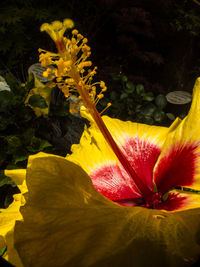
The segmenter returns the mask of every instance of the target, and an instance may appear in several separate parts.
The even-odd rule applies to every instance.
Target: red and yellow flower
[[[71,41],[59,35],[59,41],[63,45],[58,47],[58,53],[56,57],[49,52],[49,61],[45,56],[45,62],[53,61],[57,68],[53,71],[56,81],[67,97],[77,92],[77,99],[81,106],[81,114],[90,120],[91,126],[85,129],[79,144],[72,146],[72,153],[65,158],[49,154],[41,153],[30,157],[26,172],[26,181],[29,193],[25,194],[26,203],[20,210],[24,220],[16,222],[14,233],[14,245],[24,266],[89,266],[188,266],[197,260],[200,255],[200,194],[196,193],[200,188],[199,164],[200,140],[200,78],[195,82],[192,105],[188,115],[184,120],[177,119],[169,128],[122,121],[105,116],[101,117],[95,106],[96,102],[102,97],[102,92],[107,89],[103,82],[98,83],[101,92],[96,96],[96,84],[92,84],[92,70],[84,71],[85,67],[89,67],[88,63],[84,65],[86,58],[82,57],[79,61],[80,50],[84,46],[83,37],[72,37]],[[14,172],[7,171],[6,175],[14,177]],[[179,190],[183,187],[190,189],[190,191]],[[72,34],[78,36],[77,30]]]

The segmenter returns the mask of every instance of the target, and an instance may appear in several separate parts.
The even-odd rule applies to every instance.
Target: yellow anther
[[[100,94],[97,96],[99,100],[100,99],[101,99],[105,96],[102,94]]]
[[[78,52],[80,48],[79,48],[75,43],[73,47],[76,52]]]
[[[95,72],[94,70],[90,72],[90,75],[93,76],[96,74],[96,70]]]
[[[78,41],[79,39],[80,41],[83,37],[83,35],[79,34],[77,36]]]
[[[70,29],[74,27],[74,22],[70,19],[66,19],[63,21],[63,25],[67,27],[65,28],[69,28]]]
[[[72,32],[73,35],[77,35],[78,34],[78,30],[74,29]]]
[[[41,66],[45,67],[52,64],[52,61],[49,55],[49,53],[43,54],[45,53],[41,53],[39,57],[40,63],[41,61]]]
[[[70,19],[65,19],[63,23],[59,21],[55,21],[50,24],[46,23],[43,24],[40,29],[42,31],[46,31],[55,42],[63,39],[63,35],[66,30],[67,29],[72,28],[74,25],[73,21]]]
[[[66,38],[66,43],[69,47],[71,43],[71,40]]]
[[[47,23],[45,23],[41,25],[40,30],[40,31],[44,32],[42,31],[48,31],[50,29],[50,25]]]
[[[104,81],[100,81],[100,86],[101,88],[105,87],[105,82]]]
[[[88,53],[91,49],[88,45],[84,44],[82,48],[82,50],[84,53]]]
[[[93,64],[92,63],[91,61],[85,61],[87,62],[82,62],[79,64],[78,65],[79,70],[80,70],[85,67],[89,67]]]
[[[102,87],[102,92],[103,92],[107,91],[107,87],[105,85],[103,89]]]
[[[73,38],[72,37],[71,42],[73,45],[77,43],[75,42],[77,42],[75,38]]]
[[[89,67],[93,64],[92,63],[91,61],[88,61],[84,62],[84,64],[85,67]]]
[[[109,101],[109,104],[108,102],[106,106],[100,113],[102,116],[102,112],[103,113],[112,105]]]
[[[65,79],[65,83],[70,85],[74,83],[74,79],[70,78],[66,78],[68,79]]]
[[[62,29],[63,25],[63,23],[59,21],[56,21],[52,22],[52,30],[58,31]]]
[[[88,42],[88,39],[86,38],[85,37],[82,41],[84,44]]]

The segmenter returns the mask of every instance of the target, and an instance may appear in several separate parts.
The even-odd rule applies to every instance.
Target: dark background
[[[38,61],[38,48],[53,49],[54,45],[46,34],[40,32],[40,25],[45,22],[50,22],[54,20],[62,20],[65,18],[70,18],[74,20],[77,29],[89,40],[89,44],[92,48],[92,59],[94,64],[98,66],[99,70],[98,74],[101,80],[105,80],[108,84],[113,82],[109,74],[122,72],[126,74],[129,80],[135,83],[140,83],[144,84],[146,90],[158,93],[164,93],[175,90],[186,90],[191,91],[193,86],[194,81],[199,74],[200,68],[199,54],[200,38],[200,6],[191,0],[117,0],[71,0],[49,1],[29,0],[1,1],[0,8],[0,65],[1,75],[9,70],[21,81],[25,80],[27,76],[27,68],[32,64]]]

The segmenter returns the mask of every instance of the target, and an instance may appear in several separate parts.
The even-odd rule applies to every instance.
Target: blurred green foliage
[[[83,130],[84,120],[82,119],[71,116],[68,111],[68,102],[60,91],[56,87],[52,92],[50,108],[48,115],[37,117],[32,109],[28,106],[24,104],[24,102],[31,89],[35,87],[35,80],[32,74],[29,75],[27,81],[21,85],[11,73],[7,73],[5,79],[11,90],[6,90],[0,91],[0,143],[1,147],[0,152],[0,208],[6,208],[12,201],[12,195],[18,191],[15,185],[10,178],[4,175],[4,169],[12,169],[25,168],[27,164],[27,160],[29,155],[37,153],[41,151],[62,155],[64,156],[68,153],[70,153],[70,148],[73,143],[78,143]],[[35,94],[29,98],[29,104],[33,107],[37,107],[41,109],[46,108],[47,104],[44,98],[40,95]],[[45,84],[45,88],[49,85]]]
[[[117,82],[118,86],[118,90],[111,89],[106,95],[106,97],[100,101],[100,109],[105,107],[108,102],[113,103],[107,112],[110,116],[119,118],[125,120],[129,120],[152,125],[152,124],[161,125],[169,125],[175,118],[174,114],[165,111],[167,105],[167,101],[165,95],[161,94],[156,95],[152,92],[146,92],[143,84],[135,84],[128,80],[127,76],[123,74],[116,74],[111,74],[113,80]]]
[[[199,14],[198,9],[186,9],[186,7],[185,7],[188,1],[183,1],[182,3],[182,5],[177,5],[177,16],[171,24],[177,31],[183,31],[188,33],[192,36],[198,36],[200,31],[200,18]],[[184,2],[186,3],[184,4],[183,2]],[[200,10],[200,7],[199,8]]]
[[[5,90],[0,92],[0,141],[1,145],[0,156],[0,186],[8,183],[8,178],[3,175],[3,169],[22,168],[26,166],[27,159],[30,154],[36,153],[43,150],[51,145],[48,141],[40,138],[36,136],[36,125],[35,123],[37,119],[33,111],[29,107],[25,106],[24,102],[26,97],[28,93],[34,86],[34,80],[31,74],[25,84],[19,84],[12,74],[8,73],[5,77],[6,81],[12,90],[9,91]]]

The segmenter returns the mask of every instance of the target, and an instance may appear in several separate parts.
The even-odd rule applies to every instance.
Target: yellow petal
[[[154,169],[154,180],[157,187],[161,189],[161,191],[172,189],[173,187],[180,186],[184,186],[198,190],[200,190],[200,175],[199,171],[200,167],[199,157],[200,149],[200,140],[199,136],[200,130],[200,77],[196,81],[193,91],[193,99],[191,107],[189,112],[186,118],[178,124],[175,128],[170,131],[162,148],[162,151]]]
[[[18,254],[13,245],[14,244],[14,240],[13,233],[16,220],[22,220],[22,216],[20,212],[19,213],[19,209],[22,204],[22,199],[24,198],[21,194],[17,194],[15,195],[14,196],[14,200],[9,206],[7,209],[0,209],[0,235],[4,240],[5,245],[6,243],[7,249],[7,250],[5,254],[4,253],[4,258],[13,264],[18,267],[21,267],[21,261],[19,258]]]
[[[78,166],[60,157],[42,154],[40,159],[39,154],[30,160],[27,172],[28,198],[26,205],[21,210],[24,220],[23,222],[17,222],[15,230],[15,245],[24,265],[41,267],[46,265],[51,266],[80,266],[84,267],[93,266],[113,266],[117,267],[126,266],[140,267],[145,266],[188,266],[197,260],[200,254],[200,236],[199,232],[200,222],[200,209],[191,210],[173,213],[143,208],[122,207],[106,199],[95,190],[88,175]]]
[[[16,201],[15,199],[9,206],[7,209],[0,209],[0,234],[1,236],[5,236],[14,226],[16,220],[22,218],[20,212],[19,213],[19,208],[21,204],[20,200]]]
[[[4,254],[4,258],[16,266],[19,267],[23,266],[20,259],[18,254],[14,247],[14,236],[13,238],[14,231],[14,227],[17,220],[23,220],[22,216],[19,210],[21,205],[22,207],[25,203],[25,199],[23,194],[27,192],[26,179],[26,170],[24,169],[18,169],[14,170],[6,170],[4,171],[6,176],[10,177],[15,183],[18,187],[20,189],[21,193],[13,195],[13,201],[9,206],[7,209],[0,209],[0,235],[4,238],[7,249],[6,253]]]
[[[52,87],[45,85],[40,82],[36,76],[34,76],[35,82],[35,88],[31,89],[25,101],[25,104],[31,107],[35,113],[38,117],[43,115],[47,115],[49,111],[49,107],[51,99],[51,95]],[[48,107],[47,108],[43,108],[33,107],[29,104],[28,105],[29,98],[33,95],[38,95],[42,96],[45,100]]]

